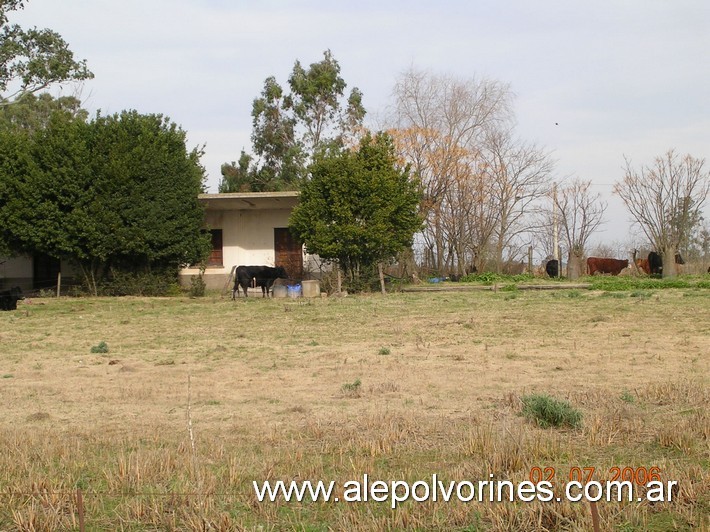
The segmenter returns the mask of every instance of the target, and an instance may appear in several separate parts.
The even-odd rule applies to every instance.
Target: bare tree
[[[498,212],[498,217],[495,232],[495,259],[496,271],[501,272],[504,261],[503,252],[512,246],[517,238],[524,233],[529,233],[532,229],[530,221],[539,199],[548,193],[550,186],[550,178],[554,163],[546,152],[534,145],[513,138],[510,131],[500,129],[490,132],[486,137],[482,152],[485,163],[486,178],[492,185],[492,200]]]
[[[482,177],[478,169],[480,146],[486,133],[508,122],[511,117],[510,106],[511,94],[506,84],[488,80],[460,80],[447,76],[439,76],[411,69],[401,76],[394,88],[394,109],[389,120],[401,157],[412,164],[413,170],[421,177],[424,190],[422,210],[426,218],[426,227],[423,235],[430,265],[437,270],[443,270],[449,265],[465,263],[468,258],[459,256],[467,247],[472,254],[475,244],[458,241],[468,234],[461,223],[461,215],[471,205],[490,205],[486,200],[469,195],[483,190],[478,181]],[[457,226],[450,225],[456,219]]]
[[[600,193],[594,194],[590,191],[591,181],[583,181],[575,179],[569,183],[559,188],[555,200],[555,206],[560,216],[562,230],[568,253],[568,271],[567,275],[569,279],[578,279],[585,269],[583,261],[587,244],[591,235],[603,222],[604,213],[607,207],[607,203],[600,200]]]
[[[710,191],[710,175],[704,168],[705,160],[695,158],[688,154],[681,158],[671,149],[666,154],[655,159],[653,166],[642,166],[640,170],[633,169],[630,160],[626,159],[625,175],[621,181],[615,184],[614,192],[621,197],[633,219],[639,226],[649,241],[662,256],[664,277],[675,276],[675,256],[681,246],[687,242],[695,224],[701,220],[702,209]]]

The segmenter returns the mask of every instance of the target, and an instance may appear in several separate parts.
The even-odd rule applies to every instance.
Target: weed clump
[[[539,394],[533,394],[521,398],[523,405],[522,414],[527,418],[535,422],[541,427],[546,428],[567,426],[573,428],[577,428],[581,426],[582,418],[582,413],[573,407],[569,402],[553,398],[547,395]]]
[[[92,346],[90,350],[91,353],[107,353],[109,352],[109,348],[106,342],[105,341],[101,341],[98,345]]]
[[[344,395],[351,397],[360,397],[361,393],[361,382],[360,378],[358,378],[351,383],[346,383],[342,385],[341,389]]]
[[[201,270],[199,276],[191,276],[191,284],[189,294],[191,298],[203,297],[205,296],[206,288],[206,284],[203,275],[203,271]]]

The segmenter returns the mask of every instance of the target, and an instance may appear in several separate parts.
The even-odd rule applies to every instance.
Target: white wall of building
[[[210,266],[205,270],[204,279],[208,289],[223,289],[233,267],[241,265],[260,265],[275,266],[274,235],[274,228],[287,227],[291,209],[263,209],[261,210],[207,210],[206,215],[206,225],[211,229],[222,229],[223,247],[223,263],[221,267]],[[199,274],[199,267],[182,269],[181,276],[181,284],[189,287],[191,276]]]

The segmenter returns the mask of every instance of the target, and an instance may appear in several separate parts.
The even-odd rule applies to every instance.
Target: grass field
[[[598,502],[602,530],[696,530],[710,527],[710,290],[702,288],[650,289],[620,292],[578,290],[539,292],[517,290],[394,294],[308,300],[222,299],[216,295],[200,298],[107,298],[37,299],[21,302],[17,311],[0,313],[0,395],[4,409],[0,427],[0,530],[65,530],[79,527],[78,489],[87,530],[394,530],[592,530],[590,507],[587,502],[404,502],[392,510],[388,502],[258,502],[251,482],[257,480],[334,480],[341,486],[364,475],[381,480],[427,481],[435,474],[444,481],[529,480],[537,467],[561,486],[576,468],[595,468],[595,480],[609,479],[616,468],[659,472],[663,481],[678,481],[672,502]],[[541,393],[568,402],[583,415],[580,428],[543,428],[521,415],[523,397]]]

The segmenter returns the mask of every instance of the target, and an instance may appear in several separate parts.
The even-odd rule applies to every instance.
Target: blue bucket
[[[300,284],[295,284],[297,285],[288,285],[287,289],[288,295],[288,297],[293,298],[297,298],[301,297],[302,292],[302,288]]]

